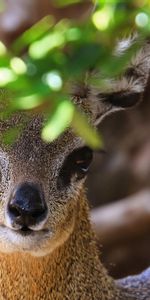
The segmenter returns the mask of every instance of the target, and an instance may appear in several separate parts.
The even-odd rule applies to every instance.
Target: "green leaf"
[[[39,106],[43,101],[41,97],[40,98],[38,94],[34,94],[32,95],[28,95],[30,96],[16,98],[15,101],[12,102],[12,107],[16,108],[17,109],[26,110],[30,110],[35,108]]]
[[[4,118],[11,113],[20,109],[28,110],[38,108],[41,113],[43,112],[49,116],[47,124],[42,134],[46,140],[51,141],[64,131],[68,126],[72,125],[77,134],[81,135],[90,146],[97,148],[101,143],[97,133],[91,127],[88,123],[67,99],[67,91],[64,96],[65,83],[80,81],[100,86],[108,82],[104,79],[120,76],[136,51],[137,44],[134,45],[126,52],[119,57],[113,56],[116,39],[126,36],[129,36],[132,30],[140,32],[140,36],[149,39],[150,31],[150,0],[97,0],[97,6],[91,15],[91,19],[81,23],[66,19],[55,23],[52,16],[46,17],[33,26],[20,37],[16,41],[11,48],[6,48],[0,41],[0,87],[7,88],[11,97],[5,113],[1,109],[0,118]],[[61,6],[65,6],[79,2],[84,3],[84,0],[56,0]],[[92,71],[90,79],[84,74],[94,69],[97,73],[96,77]],[[53,0],[54,5],[58,3]],[[93,0],[94,5],[96,0]],[[19,55],[15,54],[22,53]]]
[[[30,28],[23,33],[14,43],[13,45],[13,49],[15,52],[16,53],[20,52],[22,49],[28,46],[34,42],[35,41],[39,39],[52,27],[53,23],[53,17],[51,16],[47,16],[45,17]]]
[[[17,77],[15,73],[10,68],[4,67],[0,67],[0,87],[6,87],[8,83],[15,81]]]
[[[84,139],[87,145],[94,149],[100,149],[103,145],[102,139],[98,133],[88,122],[86,117],[82,114],[79,111],[75,110],[72,122],[72,126],[76,133]]]
[[[70,101],[66,100],[62,100],[58,102],[57,103],[52,113],[44,127],[42,131],[42,136],[43,140],[47,142],[51,142],[59,136],[66,128],[70,126],[73,116],[74,110],[74,106]]]

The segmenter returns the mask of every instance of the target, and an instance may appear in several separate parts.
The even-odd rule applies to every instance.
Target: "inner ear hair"
[[[138,49],[131,59],[124,71],[122,75],[117,78],[108,80],[107,87],[106,85],[107,90],[102,91],[98,94],[98,98],[102,99],[103,102],[108,103],[115,107],[126,108],[131,107],[139,103],[142,98],[142,95],[146,87],[149,75],[150,69],[150,43],[147,41],[143,41],[142,43],[140,42],[141,47]],[[125,52],[136,42],[137,37],[129,39],[119,42],[117,46],[115,55],[121,56]]]
[[[134,106],[141,102],[143,98],[142,98],[147,86],[150,70],[150,45],[149,41],[143,41],[140,47],[133,56],[129,62],[127,66],[121,75],[119,75],[114,78],[108,78],[104,81],[105,85],[98,88],[91,87],[89,99],[93,108],[93,114],[95,117],[95,126],[102,121],[106,115],[108,115],[113,112],[116,111],[129,108]],[[135,39],[134,41],[133,38],[128,40],[122,41],[118,43],[118,47],[116,50],[115,55],[121,55],[131,47],[132,43],[135,43]]]
[[[106,116],[113,112],[130,108],[135,106],[142,101],[144,92],[147,86],[150,70],[150,42],[146,40],[138,43],[139,37],[136,36],[131,38],[123,40],[118,42],[117,46],[114,52],[114,56],[119,56],[123,55],[126,51],[131,50],[132,45],[137,43],[136,47],[136,51],[124,69],[121,75],[116,76],[113,78],[103,78],[102,74],[98,75],[97,71],[88,72],[84,83],[75,85],[72,90],[72,95],[74,103],[80,106],[88,113],[86,114],[90,113],[91,121],[96,125],[102,121]],[[95,77],[95,75],[97,79],[102,76],[104,84],[98,87],[93,85],[88,84],[89,80],[89,77]]]
[[[101,95],[100,93],[99,97],[103,100],[100,100],[104,103],[112,104],[111,105],[112,107],[121,108],[129,108],[134,106],[142,100],[142,94],[137,92],[129,92],[125,93],[120,91],[121,92],[117,92],[106,95],[105,94]]]

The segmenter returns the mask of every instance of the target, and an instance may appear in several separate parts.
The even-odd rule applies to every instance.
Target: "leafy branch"
[[[15,111],[20,110],[30,111],[35,110],[46,116],[47,120],[43,128],[42,137],[45,141],[49,142],[55,139],[71,125],[75,132],[84,138],[87,144],[94,148],[101,147],[101,139],[95,130],[91,128],[87,121],[80,113],[70,100],[68,89],[66,83],[77,82],[83,82],[86,71],[94,68],[106,77],[111,77],[116,76],[121,73],[136,49],[131,49],[121,57],[114,57],[113,52],[117,38],[126,36],[134,31],[138,32],[143,38],[148,37],[150,30],[150,1],[129,0],[131,1],[108,0],[100,0],[96,2],[95,10],[91,16],[87,21],[80,24],[70,19],[62,19],[57,23],[53,16],[47,16],[26,31],[17,39],[13,43],[9,49],[0,41],[0,88],[8,91],[14,97],[9,103],[7,116]],[[58,6],[65,6],[82,1],[69,0],[63,1],[57,1]],[[91,82],[100,87],[103,83],[101,79]]]

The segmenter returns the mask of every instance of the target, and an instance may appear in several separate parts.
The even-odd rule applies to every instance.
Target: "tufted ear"
[[[104,86],[99,89],[90,87],[88,94],[88,98],[90,106],[92,111],[93,119],[94,123],[96,124],[100,123],[103,118],[107,115],[115,111],[120,110],[126,109],[134,106],[141,101],[144,92],[146,88],[150,70],[150,45],[147,41],[136,53],[127,66],[122,75],[117,78],[113,79],[107,79]],[[119,42],[116,51],[116,55],[122,55],[131,45],[135,41],[131,40],[126,40]]]

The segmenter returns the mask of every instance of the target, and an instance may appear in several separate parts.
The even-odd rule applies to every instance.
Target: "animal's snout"
[[[36,184],[30,183],[23,183],[16,188],[8,204],[7,210],[7,214],[9,218],[11,225],[15,229],[26,229],[38,226],[41,222],[43,223],[47,216],[47,206],[45,201],[43,192],[41,190]]]

